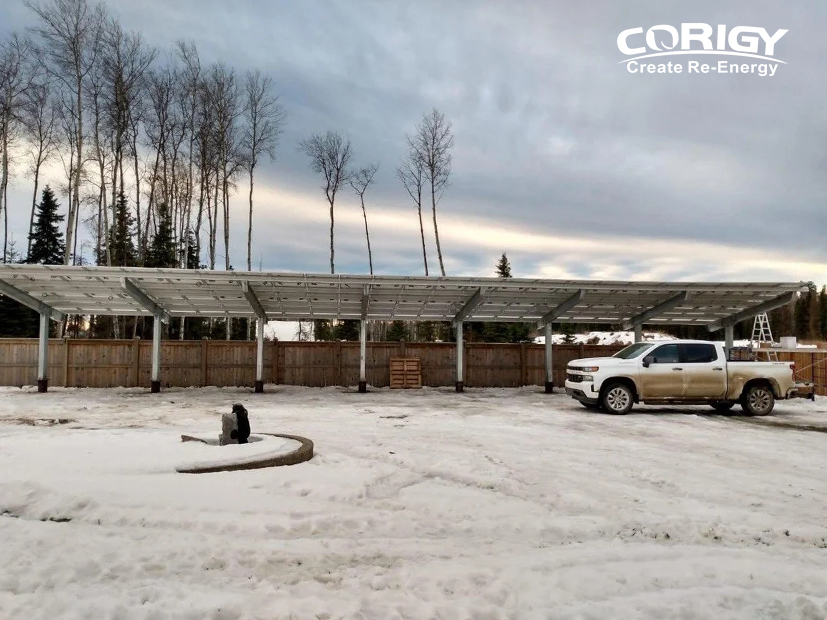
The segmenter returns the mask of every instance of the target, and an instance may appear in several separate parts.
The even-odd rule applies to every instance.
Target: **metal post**
[[[464,346],[463,345],[463,321],[459,321],[455,323],[456,333],[456,344],[457,348],[456,353],[457,366],[456,377],[456,392],[463,392],[464,386],[463,361]]]
[[[729,359],[731,355],[731,351],[733,347],[734,335],[734,325],[728,325],[724,327],[725,333],[725,350],[726,358]]]
[[[544,327],[545,343],[544,342],[545,350],[545,393],[553,393],[553,389],[554,385],[553,380],[553,362],[552,339],[552,323],[546,323]]]
[[[161,343],[161,333],[162,323],[160,315],[155,315],[153,319],[153,334],[152,357],[151,380],[151,393],[156,393],[160,392],[160,361],[161,353],[160,349]]]
[[[48,350],[49,328],[49,316],[46,314],[40,314],[40,327],[39,338],[38,361],[38,392],[43,393],[47,392],[48,382]]]
[[[643,330],[642,325],[635,325],[634,328],[634,343],[638,343],[643,341]]]
[[[366,350],[367,328],[367,321],[363,319],[360,322],[360,370],[358,390],[361,394],[367,392],[366,385]]]
[[[258,317],[256,326],[257,330],[256,377],[255,386],[254,390],[256,393],[263,393],[263,375],[264,353],[264,318]]]

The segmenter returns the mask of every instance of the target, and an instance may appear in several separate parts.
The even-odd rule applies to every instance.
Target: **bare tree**
[[[34,29],[44,44],[50,72],[74,98],[74,105],[70,107],[72,112],[74,147],[76,161],[73,166],[74,178],[72,184],[73,194],[67,219],[65,264],[69,263],[75,240],[84,160],[83,152],[84,136],[83,112],[84,108],[83,96],[85,80],[96,62],[101,41],[101,31],[105,16],[104,8],[100,5],[90,6],[86,0],[45,0],[37,3],[31,2],[26,3],[39,17],[40,23]]]
[[[9,40],[0,46],[0,149],[2,149],[2,172],[0,178],[0,216],[4,216],[3,249],[3,261],[5,262],[8,252],[8,201],[7,196],[10,173],[10,151],[14,136],[19,129],[26,96],[32,87],[36,76],[37,64],[32,62],[34,55],[34,48],[29,40],[14,33]]]
[[[430,187],[433,220],[438,258],[442,275],[446,276],[445,271],[438,231],[436,207],[449,181],[452,159],[450,152],[453,146],[452,126],[438,110],[433,109],[430,113],[426,114],[416,129],[414,136],[408,138],[409,145],[421,161],[426,179]]]
[[[183,64],[181,76],[182,83],[181,96],[186,128],[189,139],[186,196],[186,213],[181,233],[183,241],[182,266],[187,268],[187,258],[189,254],[189,247],[194,189],[194,176],[195,146],[197,137],[196,124],[198,117],[199,91],[201,83],[201,64],[197,49],[194,43],[179,41],[177,45],[178,55]],[[181,338],[184,338],[183,320],[182,316]],[[200,222],[197,233],[200,234]],[[197,244],[200,254],[200,244]],[[199,220],[201,215],[199,210]]]
[[[29,148],[30,165],[29,170],[33,177],[33,191],[29,227],[29,239],[27,247],[27,256],[31,248],[31,238],[34,222],[35,211],[39,187],[40,168],[53,156],[57,146],[56,126],[58,121],[58,113],[57,106],[50,94],[49,81],[43,78],[35,83],[26,95],[23,110],[23,125]]]
[[[350,141],[333,131],[328,131],[324,134],[314,134],[307,140],[300,142],[300,149],[311,159],[311,169],[322,176],[323,181],[322,188],[329,203],[330,213],[330,262],[331,274],[335,273],[334,254],[334,206],[336,194],[349,177],[348,166],[352,155]]]
[[[397,174],[406,190],[414,202],[417,208],[421,237],[425,276],[429,275],[426,247],[422,214],[422,197],[424,186],[424,166],[422,161],[415,149],[411,148],[409,152],[403,160],[397,170]]]
[[[378,169],[378,164],[372,164],[359,170],[349,177],[349,181],[352,187],[359,197],[364,219],[369,263],[370,275],[373,275],[372,255],[370,241],[368,224],[364,199],[364,196],[368,188],[372,183],[375,175]]]
[[[276,96],[272,94],[273,83],[271,78],[263,76],[259,71],[247,72],[245,87],[245,99],[244,112],[246,119],[246,125],[243,143],[249,177],[249,210],[247,244],[247,271],[251,270],[254,173],[259,157],[266,154],[271,160],[275,158],[278,137],[281,133],[285,117],[284,111]]]

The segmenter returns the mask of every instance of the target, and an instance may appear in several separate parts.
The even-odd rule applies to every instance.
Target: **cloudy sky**
[[[353,144],[356,165],[378,162],[377,184],[366,195],[377,274],[422,274],[417,214],[395,174],[406,139],[424,113],[436,106],[454,125],[453,179],[438,209],[440,235],[448,275],[490,275],[499,253],[507,251],[516,276],[643,279],[804,280],[827,282],[827,213],[824,202],[827,185],[827,110],[822,69],[827,55],[827,6],[823,3],[721,2],[512,0],[508,2],[307,0],[302,1],[112,0],[107,5],[126,28],[140,30],[151,44],[167,51],[178,38],[196,41],[204,63],[220,59],[241,71],[257,67],[274,78],[288,117],[276,162],[263,164],[257,182],[254,263],[266,270],[328,271],[328,214],[323,192],[296,143],[314,132],[331,129],[347,135]],[[696,22],[790,30],[776,46],[775,57],[786,61],[774,75],[629,74],[615,42],[624,29]],[[347,190],[337,202],[337,273],[367,273],[367,257],[361,213],[356,196]],[[234,265],[244,265],[246,184],[242,184],[236,197],[231,256]],[[23,239],[31,182],[19,177],[10,191],[12,229]],[[32,24],[32,14],[22,3],[13,0],[0,4],[0,36]],[[428,226],[429,262],[436,263],[432,226]]]

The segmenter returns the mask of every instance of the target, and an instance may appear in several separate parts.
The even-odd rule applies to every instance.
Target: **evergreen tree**
[[[360,336],[360,321],[356,320],[342,320],[336,324],[333,331],[335,340],[358,341]]]
[[[164,268],[173,268],[177,266],[176,255],[176,250],[170,214],[166,204],[162,203],[158,205],[157,218],[158,216],[158,229],[150,244],[146,258],[145,265],[149,267]]]
[[[510,263],[507,257],[505,252],[503,252],[496,266],[497,276],[503,278],[511,278],[512,276]]]
[[[114,220],[110,233],[110,243],[113,266],[137,266],[137,254],[133,239],[133,232],[134,220],[128,208],[125,195],[121,191],[116,202]]]
[[[409,341],[410,337],[407,326],[404,321],[398,320],[394,320],[391,325],[387,333],[386,340],[392,342]]]
[[[40,204],[36,207],[35,223],[30,237],[31,247],[26,262],[32,264],[57,265],[63,264],[63,260],[65,248],[63,235],[60,231],[60,223],[64,220],[64,216],[58,214],[59,206],[50,187],[46,186],[42,192]]]
[[[819,295],[819,308],[818,310],[819,314],[819,338],[823,340],[827,339],[827,286],[823,286]]]
[[[334,340],[334,335],[331,321],[325,320],[315,320],[313,323],[314,327],[313,332],[315,341],[330,341]]]

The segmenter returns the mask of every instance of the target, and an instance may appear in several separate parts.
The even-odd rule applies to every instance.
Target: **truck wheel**
[[[735,403],[733,402],[717,402],[710,405],[717,411],[723,413],[728,411],[732,409]]]
[[[773,410],[774,404],[774,395],[770,387],[762,384],[750,386],[742,396],[741,405],[745,412],[751,415],[758,416],[768,415]]]
[[[613,383],[607,387],[603,393],[601,401],[604,409],[609,413],[617,415],[627,414],[632,409],[634,402],[634,397],[631,389],[625,383]]]

